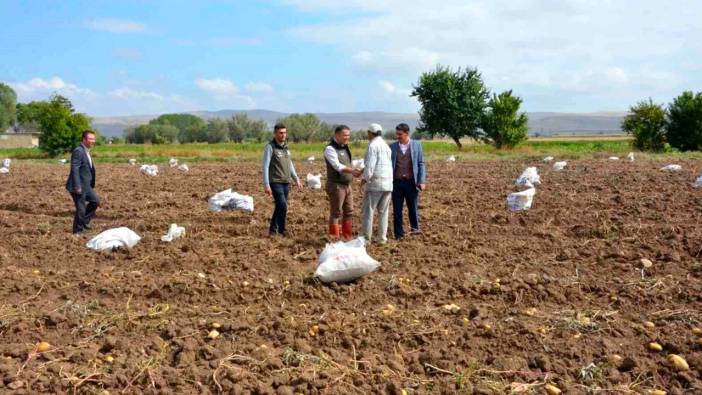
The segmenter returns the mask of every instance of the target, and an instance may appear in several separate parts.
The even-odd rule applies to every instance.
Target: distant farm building
[[[9,127],[4,133],[0,133],[0,148],[27,148],[38,147],[40,134],[36,129],[30,128],[27,129],[15,127]]]

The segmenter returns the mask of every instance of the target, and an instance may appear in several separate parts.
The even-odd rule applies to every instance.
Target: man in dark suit
[[[76,209],[73,226],[73,233],[77,234],[87,229],[91,229],[90,222],[94,216],[100,201],[98,196],[94,190],[95,184],[95,168],[90,153],[91,148],[94,146],[96,139],[96,133],[90,130],[83,131],[81,144],[73,150],[71,158],[71,167],[69,176],[66,184],[66,188],[70,193],[73,199]]]
[[[407,203],[411,234],[419,234],[419,221],[418,208],[419,192],[426,189],[426,174],[421,142],[410,139],[410,128],[406,123],[396,125],[396,133],[397,141],[390,145],[393,170],[393,187],[392,191],[394,236],[398,240],[402,239],[404,234],[402,214],[404,202]]]

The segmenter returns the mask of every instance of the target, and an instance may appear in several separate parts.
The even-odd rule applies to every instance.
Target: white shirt
[[[390,192],[393,188],[393,169],[390,148],[381,136],[377,136],[371,140],[368,146],[364,160],[365,166],[363,177],[367,184],[366,187],[368,191],[375,191]]]
[[[408,140],[407,144],[405,144],[399,143],[400,150],[403,155],[406,154],[407,150],[409,149],[410,141]]]
[[[336,149],[330,145],[327,145],[324,150],[324,157],[331,165],[336,171],[340,173],[347,167],[339,162],[338,155]]]
[[[92,159],[90,153],[90,149],[88,149],[85,145],[81,143],[85,151],[89,161],[90,167],[93,168],[93,164]]]

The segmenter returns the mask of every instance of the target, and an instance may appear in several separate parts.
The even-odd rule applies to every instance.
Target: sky
[[[631,0],[453,0],[431,1],[399,0],[277,0],[270,1],[100,0],[82,1],[0,0],[0,55],[0,81],[13,86],[21,102],[46,99],[55,92],[71,99],[77,110],[93,116],[130,115],[202,110],[239,109],[263,109],[287,112],[342,112],[363,111],[416,112],[420,106],[409,94],[423,72],[433,71],[437,65],[478,68],[488,88],[495,93],[510,89],[523,99],[525,111],[589,112],[624,111],[640,100],[651,98],[656,102],[667,103],[684,90],[702,91],[702,1]]]

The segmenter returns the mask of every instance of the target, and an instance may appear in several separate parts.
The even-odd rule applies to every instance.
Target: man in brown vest
[[[345,240],[350,240],[353,235],[353,208],[352,185],[353,177],[361,176],[361,170],[353,169],[351,153],[348,144],[351,135],[350,128],[344,124],[336,127],[334,136],[324,150],[324,154],[327,170],[326,190],[330,203],[329,234],[332,239],[339,239],[340,231]]]

